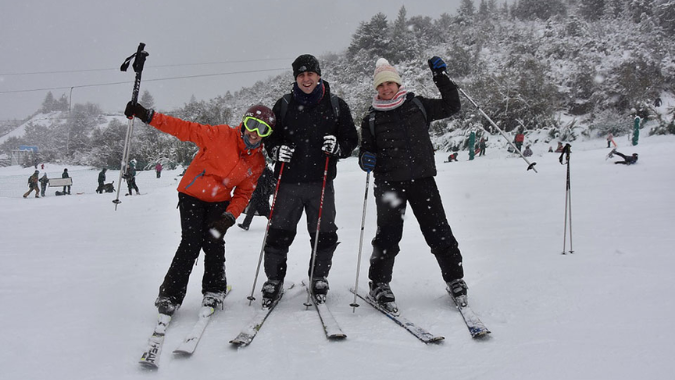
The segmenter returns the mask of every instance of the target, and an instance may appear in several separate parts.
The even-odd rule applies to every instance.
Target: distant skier
[[[39,194],[40,192],[38,185],[38,181],[39,171],[35,170],[33,174],[28,178],[28,182],[29,190],[23,196],[23,198],[27,198],[33,190],[34,192],[35,190],[35,198],[40,198]]]
[[[97,193],[102,194],[104,191],[106,176],[106,171],[108,170],[104,167],[98,175],[98,187],[96,190]]]
[[[448,160],[444,162],[446,162],[446,163],[455,161],[456,163],[457,161],[458,154],[457,152],[453,152],[455,153],[451,153],[448,157]]]
[[[521,127],[519,127],[514,139],[514,143],[519,152],[520,151],[521,151],[524,141],[525,137],[524,133],[524,129],[521,125]]]
[[[439,191],[434,178],[437,173],[428,125],[432,121],[447,118],[459,111],[461,106],[457,87],[446,74],[446,64],[440,57],[432,57],[428,62],[433,75],[433,80],[441,94],[441,99],[430,99],[407,92],[397,71],[386,59],[381,58],[377,61],[374,73],[374,87],[377,93],[372,102],[372,113],[365,116],[361,125],[360,167],[365,171],[373,171],[375,179],[374,193],[377,211],[377,231],[372,243],[373,248],[369,267],[370,290],[368,297],[392,311],[396,312],[395,297],[390,287],[395,259],[400,250],[399,243],[402,238],[406,208],[409,203],[419,224],[425,239],[440,267],[442,276],[458,304],[466,305],[467,286],[463,279],[464,275],[461,253],[446,216]],[[374,135],[370,128],[370,121],[374,118]],[[419,105],[418,100],[426,111],[426,117]]]
[[[132,195],[132,191],[135,190],[136,194],[140,195],[139,189],[136,183],[136,178],[135,180],[136,175],[135,162],[132,160],[127,166],[123,178],[127,181],[128,193],[125,195],[129,196]]]
[[[43,176],[39,179],[41,190],[41,196],[44,197],[46,193],[46,189],[49,182],[49,179],[46,172],[44,172]]]
[[[636,153],[631,154],[633,155],[627,156],[625,155],[619,152],[618,153],[615,149],[613,150],[612,150],[610,154],[610,158],[615,154],[623,158],[623,161],[615,161],[615,164],[631,165],[637,163],[638,159],[638,154]]]
[[[69,185],[65,186],[63,186],[63,195],[70,195],[71,193],[71,186]],[[66,168],[64,168],[64,170],[62,174],[62,178],[70,178],[68,173],[68,169]]]

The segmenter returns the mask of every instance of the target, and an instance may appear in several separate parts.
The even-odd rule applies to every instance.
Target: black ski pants
[[[375,181],[374,195],[376,200],[377,214],[377,233],[372,242],[373,250],[370,260],[369,277],[371,281],[389,283],[392,278],[395,257],[400,252],[399,243],[402,237],[406,207],[409,203],[418,222],[426,242],[435,256],[440,267],[444,281],[448,282],[463,277],[462,257],[456,240],[448,223],[439,192],[434,177],[428,177],[411,181]]]
[[[135,177],[132,177],[127,179],[128,193],[130,195],[132,194],[132,190],[135,190],[137,194],[139,194],[139,190],[136,184]]]
[[[176,304],[181,304],[186,294],[189,277],[201,250],[204,250],[204,273],[202,283],[202,293],[209,292],[225,292],[227,284],[225,270],[225,243],[222,235],[217,239],[210,231],[210,226],[212,222],[220,218],[229,205],[229,201],[221,202],[206,202],[179,192],[179,206],[181,221],[181,241],[169,269],[159,290],[159,296],[171,298]]]
[[[264,268],[268,279],[283,281],[286,275],[287,267],[287,255],[290,247],[296,235],[297,225],[301,218],[304,209],[306,216],[306,227],[310,237],[310,252],[313,252],[315,237],[317,229],[319,209],[321,204],[321,197],[322,183],[281,183],[278,190],[269,231],[264,250]],[[335,223],[336,210],[333,183],[331,181],[326,183],[316,255],[314,270],[314,278],[327,277],[331,268],[333,254],[338,244],[337,227]],[[308,275],[311,276],[311,266],[312,254],[310,257]]]

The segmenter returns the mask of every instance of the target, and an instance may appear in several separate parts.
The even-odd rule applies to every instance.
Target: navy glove
[[[130,101],[128,102],[124,112],[125,116],[129,119],[131,119],[135,116],[143,122],[147,124],[151,122],[154,112],[153,110],[149,110],[144,107],[138,103],[134,104]]]
[[[359,159],[359,165],[363,171],[370,172],[374,169],[376,162],[376,154],[366,151],[361,154],[361,155]]]
[[[235,222],[235,218],[232,213],[228,212],[223,213],[221,218],[211,223],[210,227],[210,231],[212,235],[216,238],[222,237],[225,233]]]
[[[436,76],[442,74],[446,72],[447,66],[445,62],[439,57],[435,56],[428,60],[428,62],[429,66],[434,76]]]

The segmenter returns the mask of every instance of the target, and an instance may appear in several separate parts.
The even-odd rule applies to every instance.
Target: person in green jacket
[[[96,190],[97,193],[102,194],[104,190],[105,183],[106,177],[106,172],[107,170],[108,169],[104,168],[99,172],[98,179],[98,187]]]

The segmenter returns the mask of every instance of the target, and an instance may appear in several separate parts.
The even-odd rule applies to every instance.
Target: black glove
[[[125,116],[129,119],[131,119],[135,116],[143,122],[147,124],[150,123],[154,114],[154,110],[148,110],[138,103],[134,104],[130,101],[128,102],[124,112]]]
[[[359,159],[359,165],[363,171],[370,172],[374,169],[376,162],[376,154],[366,151],[361,154],[361,155]]]
[[[428,60],[428,62],[429,66],[434,76],[440,75],[444,73],[446,73],[447,66],[445,62],[439,57],[435,56]]]
[[[278,147],[273,148],[272,155],[276,161],[283,162],[290,162],[291,159],[295,149],[294,147],[286,145],[282,145]]]
[[[210,227],[211,229],[211,233],[214,237],[219,238],[223,236],[230,227],[234,225],[236,220],[232,213],[228,212],[223,213],[221,218],[211,223]]]
[[[337,155],[339,155],[340,151],[340,149],[336,136],[332,135],[327,135],[322,139],[324,139],[322,147],[322,150],[328,154]]]

